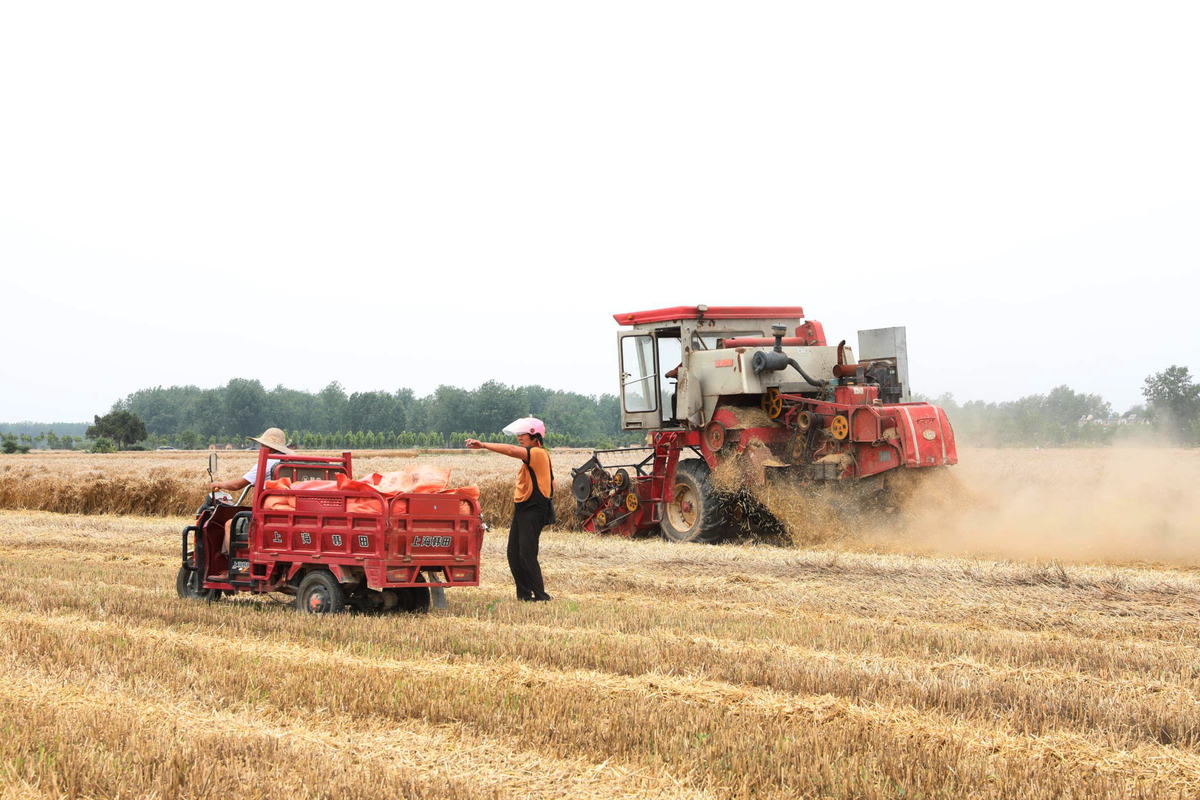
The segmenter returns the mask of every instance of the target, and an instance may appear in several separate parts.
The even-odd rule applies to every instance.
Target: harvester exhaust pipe
[[[782,339],[786,332],[786,325],[772,325],[772,333],[775,339],[775,343],[772,351],[756,351],[753,357],[751,365],[754,373],[757,375],[765,371],[781,371],[791,366],[803,377],[806,382],[815,387],[822,388],[826,386],[828,382],[815,380],[805,372],[798,362],[784,353],[782,347]]]

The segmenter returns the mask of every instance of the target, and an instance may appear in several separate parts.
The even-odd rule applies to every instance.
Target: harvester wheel
[[[692,542],[715,544],[723,537],[727,522],[725,509],[720,497],[711,485],[709,466],[701,459],[687,459],[678,463],[672,502],[666,503],[661,526],[663,534],[670,541],[681,543]]]
[[[341,612],[345,605],[345,595],[341,584],[327,570],[319,570],[308,574],[302,581],[297,592],[296,601],[297,610],[301,613],[318,614],[329,614]]]

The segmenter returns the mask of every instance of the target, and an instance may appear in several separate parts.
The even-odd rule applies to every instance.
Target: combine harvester
[[[367,611],[426,611],[434,599],[436,607],[444,608],[444,587],[478,586],[482,540],[485,530],[477,496],[457,490],[384,494],[353,478],[351,453],[335,457],[271,454],[271,461],[278,461],[267,478],[267,449],[260,450],[256,480],[235,503],[226,494],[210,494],[197,513],[195,523],[182,531],[182,563],[176,579],[179,597],[214,600],[235,592],[280,593],[294,596],[298,612],[315,614],[336,613],[347,607]],[[314,491],[298,489],[313,480],[329,484]],[[210,480],[216,473],[216,454],[209,455]],[[241,505],[252,487],[255,493],[251,506]]]
[[[806,321],[801,307],[709,307],[700,305],[618,314],[613,319],[633,330],[618,332],[622,421],[626,431],[647,431],[647,448],[596,451],[590,460],[572,472],[576,510],[586,530],[627,536],[660,531],[671,541],[716,543],[740,525],[729,497],[714,489],[711,473],[724,465],[735,469],[752,485],[783,477],[805,487],[822,486],[857,496],[889,489],[889,480],[903,472],[956,464],[955,436],[944,412],[934,404],[909,402],[908,367],[904,327],[859,331],[859,359],[844,342],[829,346],[820,322]],[[628,462],[630,452],[645,456]]]

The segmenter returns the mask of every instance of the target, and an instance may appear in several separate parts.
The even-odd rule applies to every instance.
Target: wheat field
[[[449,610],[422,615],[303,616],[270,598],[229,597],[213,604],[177,600],[173,586],[182,516],[57,513],[11,508],[0,512],[0,631],[5,679],[0,685],[0,795],[7,797],[383,797],[520,798],[579,797],[1013,797],[1194,797],[1200,794],[1200,558],[1195,488],[1200,459],[1186,451],[965,451],[960,475],[972,497],[968,508],[907,508],[902,527],[807,549],[746,542],[706,547],[604,538],[558,529],[543,534],[541,559],[552,604],[516,603],[505,561],[503,531],[485,539],[482,586],[448,593]],[[12,498],[15,472],[37,481],[88,468],[116,477],[203,480],[203,455],[144,455],[75,468],[77,456],[0,462],[0,482]],[[510,481],[508,459],[450,455],[465,481]]]

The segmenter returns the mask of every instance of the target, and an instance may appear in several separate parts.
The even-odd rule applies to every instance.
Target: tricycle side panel
[[[328,568],[343,581],[361,574],[370,588],[379,589],[419,586],[477,586],[483,530],[478,501],[463,494],[409,494],[386,499],[375,493],[360,491],[299,492],[271,489],[257,494],[247,553],[255,582],[265,585],[272,576],[294,577],[300,564],[302,569]],[[432,575],[441,572],[440,581]]]

